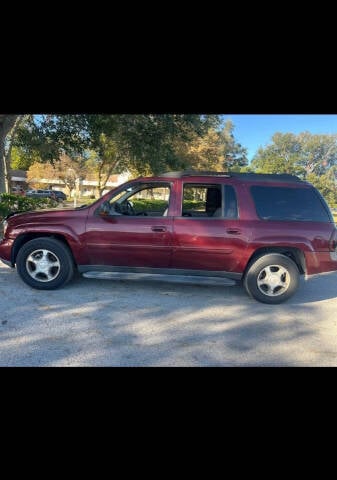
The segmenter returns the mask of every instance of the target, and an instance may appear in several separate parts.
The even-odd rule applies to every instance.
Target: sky
[[[248,150],[248,160],[250,162],[260,146],[265,146],[271,142],[271,138],[275,132],[298,134],[305,131],[315,134],[337,134],[337,115],[319,114],[272,114],[225,114],[223,116],[224,120],[231,119],[234,124],[234,129],[233,133],[236,141],[238,142]]]

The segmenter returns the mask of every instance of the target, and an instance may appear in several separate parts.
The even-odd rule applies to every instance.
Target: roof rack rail
[[[272,174],[254,173],[226,172],[206,171],[188,170],[183,171],[179,171],[167,172],[159,175],[162,177],[181,178],[187,176],[210,176],[225,177],[229,178],[231,177],[246,180],[275,181],[286,182],[303,182],[300,178],[294,175],[285,173],[279,174]]]
[[[231,174],[227,172],[207,171],[187,170],[183,170],[185,171],[177,171],[167,172],[159,175],[159,176],[164,177],[171,177],[180,178],[186,176],[222,176],[229,177],[232,175]]]
[[[234,172],[230,173],[231,178],[232,177],[241,179],[246,180],[252,180],[271,181],[298,182],[302,182],[302,180],[298,177],[294,175],[285,173],[277,174],[251,173],[249,172],[245,173]]]

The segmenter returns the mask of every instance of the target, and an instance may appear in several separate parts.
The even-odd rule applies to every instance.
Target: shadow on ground
[[[337,350],[329,344],[322,347],[321,331],[324,321],[321,310],[326,301],[334,302],[333,307],[337,306],[337,273],[330,274],[303,281],[297,294],[285,304],[274,306],[261,304],[248,297],[241,286],[225,287],[217,285],[197,285],[190,282],[177,284],[165,281],[98,280],[79,278],[61,290],[46,292],[31,289],[21,282],[16,272],[6,267],[0,267],[0,366],[260,366],[275,365],[284,366],[321,364],[325,362],[324,352],[330,349],[331,363],[337,359]]]

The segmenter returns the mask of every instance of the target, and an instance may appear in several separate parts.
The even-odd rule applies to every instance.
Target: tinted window
[[[252,186],[251,190],[255,204],[257,213],[260,218],[267,220],[280,220],[307,221],[330,222],[329,215],[321,199],[314,189],[310,188],[302,188],[298,189],[294,188],[279,187]]]

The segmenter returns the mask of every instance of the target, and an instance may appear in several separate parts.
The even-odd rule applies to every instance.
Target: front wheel
[[[288,257],[283,254],[267,254],[259,258],[254,262],[250,266],[245,274],[244,283],[245,288],[248,294],[260,302],[270,304],[279,304],[289,299],[297,290],[299,283],[299,271],[295,263]]]
[[[20,276],[25,283],[34,288],[44,290],[49,290],[58,288],[65,285],[72,277],[74,273],[74,265],[72,257],[68,247],[58,240],[50,238],[38,238],[30,241],[23,245],[19,251],[16,261],[17,269]]]

